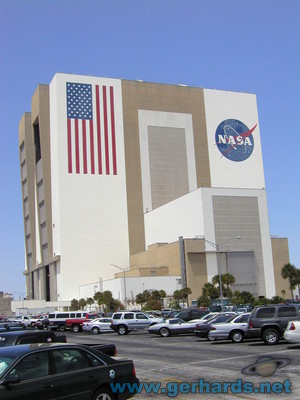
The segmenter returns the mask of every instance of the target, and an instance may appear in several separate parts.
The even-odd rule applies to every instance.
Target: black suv
[[[256,306],[249,316],[247,334],[248,338],[256,338],[260,337],[265,343],[270,345],[277,344],[280,339],[283,335],[289,321],[294,320],[300,320],[300,305],[287,305],[282,304],[278,305]]]

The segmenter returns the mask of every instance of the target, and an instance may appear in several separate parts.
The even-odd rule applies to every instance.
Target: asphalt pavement
[[[120,336],[116,333],[108,333],[96,335],[83,332],[77,333],[67,332],[68,342],[89,343],[116,343],[119,358],[131,358],[134,362],[137,376],[141,382],[148,384],[152,382],[161,386],[157,393],[144,393],[134,396],[140,400],[154,398],[172,398],[186,400],[208,398],[228,400],[237,399],[259,399],[266,400],[283,398],[296,400],[300,398],[300,346],[281,341],[278,345],[270,346],[265,344],[259,340],[247,340],[238,344],[228,341],[218,340],[214,342],[198,338],[192,334],[188,335],[178,335],[165,338],[150,334],[146,331],[132,332],[125,336]],[[270,360],[275,366],[274,373],[269,376],[263,376],[256,371],[256,364]],[[245,376],[241,371],[247,367],[253,374]],[[264,383],[263,390],[270,390],[274,393],[261,393],[260,385]],[[250,393],[249,385],[260,392]],[[240,388],[247,383],[244,391]],[[228,393],[219,393],[221,389]],[[187,392],[194,390],[193,394]],[[199,390],[207,393],[199,393]],[[180,388],[182,393],[178,393]]]

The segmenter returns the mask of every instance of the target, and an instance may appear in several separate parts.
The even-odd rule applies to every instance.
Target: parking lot
[[[147,331],[131,332],[125,336],[120,336],[115,333],[108,333],[96,335],[81,332],[76,334],[71,332],[67,332],[68,342],[89,343],[116,343],[119,358],[129,358],[134,361],[136,373],[141,382],[161,382],[163,387],[172,382],[197,382],[201,380],[211,384],[215,382],[236,382],[241,379],[245,382],[250,382],[257,388],[261,382],[268,382],[274,384],[289,380],[291,384],[292,394],[245,394],[234,393],[222,394],[178,394],[177,399],[213,398],[218,399],[262,399],[285,398],[300,399],[300,346],[281,341],[278,345],[269,346],[258,340],[246,340],[242,343],[236,344],[226,341],[211,342],[196,337],[192,334],[188,335],[180,335],[164,338],[155,335],[151,335]],[[287,359],[291,362],[284,367],[277,370],[272,376],[244,375],[240,370],[255,363],[262,356],[276,359]],[[159,398],[175,397],[174,391],[170,391],[165,394],[149,394],[143,393],[136,396],[137,399]]]

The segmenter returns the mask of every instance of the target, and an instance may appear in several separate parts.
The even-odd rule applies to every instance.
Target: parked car
[[[134,363],[130,360],[116,360],[90,347],[76,344],[35,344],[4,347],[0,349],[0,400],[19,400],[30,399],[34,400],[67,399],[101,399],[112,400],[116,398],[110,388],[110,383],[122,385],[124,383],[135,384],[140,383],[135,374]],[[129,399],[134,393],[123,392],[118,399]]]
[[[163,337],[167,337],[171,335],[178,334],[184,334],[193,333],[196,327],[200,320],[195,320],[189,321],[187,322],[179,318],[171,318],[173,319],[168,319],[162,323],[158,323],[153,325],[148,328],[148,332],[154,334],[158,334]]]
[[[288,324],[286,329],[284,333],[284,337],[288,342],[295,343],[300,343],[300,321],[290,321]]]
[[[171,310],[173,311],[169,311],[166,315],[165,313],[163,316],[165,319],[170,318],[175,318],[175,316],[182,310]]]
[[[84,322],[82,326],[82,330],[86,332],[90,332],[94,334],[98,334],[104,332],[114,332],[111,328],[111,319],[109,318],[98,318],[91,321]]]
[[[32,316],[26,316],[22,315],[24,316],[18,316],[14,318],[13,322],[18,322],[23,324],[29,327],[30,326],[34,326],[37,320],[37,318],[33,318]]]
[[[89,321],[96,319],[99,315],[95,313],[86,313],[83,317],[66,319],[65,324],[65,329],[67,330],[69,329],[76,333],[80,332],[82,329],[83,323]]]
[[[27,330],[14,331],[0,332],[0,347],[15,345],[23,344],[38,343],[54,343],[59,342],[66,343],[67,339],[65,335],[57,335],[52,331],[43,331],[27,329]]]
[[[148,329],[152,324],[163,322],[163,318],[152,318],[141,312],[131,312],[125,311],[127,312],[117,312],[113,314],[111,321],[111,328],[115,331],[120,335],[125,335],[134,330],[139,330]]]
[[[4,322],[0,322],[0,332],[11,331],[19,330],[23,330],[26,329],[26,325],[21,322],[6,321]]]
[[[294,305],[290,304],[288,305],[280,304],[276,305],[258,306],[254,308],[249,317],[247,334],[249,338],[261,338],[266,344],[273,345],[278,343],[290,321],[296,321],[300,320],[300,305]]]
[[[233,342],[238,343],[243,341],[247,333],[248,325],[247,321],[251,313],[245,313],[243,314],[231,317],[227,322],[221,323],[212,324],[209,332],[208,336],[211,340],[216,339],[231,339]]]
[[[237,315],[236,313],[232,312],[227,312],[225,313],[219,313],[212,317],[206,321],[203,321],[197,324],[195,328],[194,332],[197,337],[206,338],[209,340],[214,340],[216,339],[209,336],[209,332],[213,324],[222,323],[229,321],[232,317]]]
[[[192,307],[194,308],[189,308],[180,310],[175,316],[176,318],[180,318],[187,322],[188,321],[195,319],[198,319],[205,315],[209,313],[209,311],[207,310],[202,310],[196,307]]]

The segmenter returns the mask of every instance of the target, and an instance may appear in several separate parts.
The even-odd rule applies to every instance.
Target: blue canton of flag
[[[84,119],[89,120],[93,119],[92,106],[92,85],[88,84],[72,83],[67,83],[67,117],[74,119]]]

